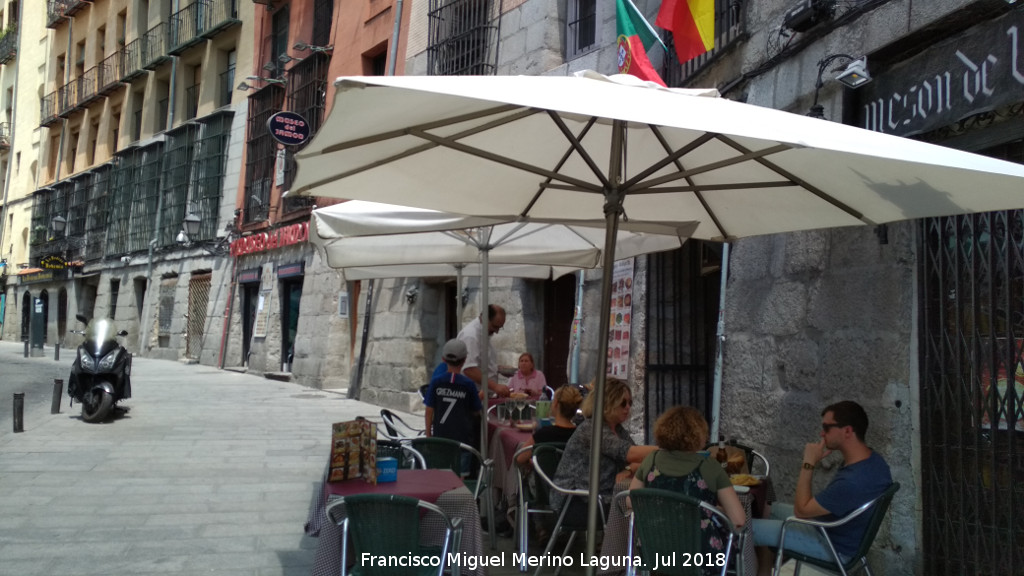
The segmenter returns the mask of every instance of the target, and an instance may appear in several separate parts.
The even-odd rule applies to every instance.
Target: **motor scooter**
[[[92,423],[99,422],[108,417],[116,402],[131,397],[130,379],[132,355],[117,341],[117,337],[127,336],[128,331],[117,331],[114,322],[108,318],[94,318],[90,320],[79,313],[76,318],[87,325],[85,331],[71,331],[85,337],[78,349],[68,382],[68,396],[82,404],[82,420]]]

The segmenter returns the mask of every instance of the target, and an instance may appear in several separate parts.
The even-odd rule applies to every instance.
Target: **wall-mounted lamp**
[[[283,85],[287,82],[283,79],[277,78],[268,78],[256,76],[247,76],[246,80],[257,82],[261,81],[266,83]],[[238,87],[238,89],[245,90],[256,87],[249,85],[243,81]],[[242,86],[245,85],[245,88]]]
[[[278,71],[278,67],[271,61],[267,61],[262,68],[263,70],[268,72],[275,73]]]
[[[419,292],[418,287],[414,285],[408,289],[405,293],[405,297],[409,305],[414,305],[418,297]]]
[[[198,235],[201,222],[200,216],[190,212],[184,218],[182,224],[182,228],[177,235],[175,241],[184,247],[191,247],[192,243],[190,238]]]
[[[840,73],[834,78],[848,87],[855,89],[869,83],[872,79],[867,69],[866,57],[856,58],[846,54],[834,54],[826,57],[818,62],[818,71],[815,84],[814,101],[807,115],[815,118],[824,119],[824,108],[818,102],[820,90],[824,85],[823,75],[831,64],[838,59],[844,59],[849,60],[844,68],[836,68],[831,71]]]
[[[237,237],[238,231],[233,222],[228,222],[225,228],[228,235],[211,240],[195,241],[191,240],[199,235],[201,224],[201,218],[190,209],[182,222],[182,227],[175,239],[176,243],[185,248],[196,246],[200,247],[211,255],[222,255],[226,253],[232,240]]]
[[[278,60],[282,65],[286,65],[291,62],[301,60],[293,57],[287,54],[282,54],[278,56]]]
[[[237,86],[237,90],[247,91],[251,89],[253,87],[243,81]]]
[[[56,236],[64,235],[66,228],[67,224],[67,220],[63,217],[59,215],[55,215],[51,220],[51,228]]]
[[[333,51],[333,45],[321,46],[316,46],[305,43],[300,41],[296,43],[293,47],[294,50],[300,51],[304,51],[309,50],[313,52],[329,52]]]

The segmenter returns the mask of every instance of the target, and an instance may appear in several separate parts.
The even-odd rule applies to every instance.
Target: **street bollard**
[[[24,344],[24,357],[27,358],[29,357],[29,341],[25,339]]]
[[[53,392],[51,404],[51,414],[56,414],[60,413],[60,404],[62,399],[63,379],[54,379]]]
[[[23,420],[24,398],[24,393],[13,393],[13,432],[18,433],[23,432]]]
[[[59,361],[60,353],[60,342],[56,342],[58,343],[55,343],[54,358],[55,361]]]

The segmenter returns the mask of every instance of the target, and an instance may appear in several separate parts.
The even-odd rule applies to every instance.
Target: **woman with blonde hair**
[[[624,424],[629,418],[632,402],[631,392],[626,382],[617,378],[608,378],[605,385],[603,414],[594,415],[596,395],[591,392],[584,401],[582,410],[586,419],[578,426],[568,442],[553,479],[556,485],[570,489],[589,489],[591,442],[594,426],[599,426],[601,431],[598,493],[606,498],[606,504],[610,502],[616,481],[628,479],[632,474],[634,469],[647,455],[655,450],[656,446],[639,446],[634,443]],[[565,501],[565,495],[554,491],[551,495],[551,502],[555,509],[560,509]],[[580,499],[573,499],[573,506],[578,509],[569,513],[586,515],[586,504]]]
[[[718,462],[696,453],[706,446],[708,438],[708,424],[699,411],[691,407],[679,406],[670,409],[661,415],[655,423],[654,434],[658,450],[648,455],[640,465],[630,485],[630,489],[648,487],[676,491],[720,507],[738,528],[742,528],[746,521],[746,515],[728,476]],[[724,552],[724,544],[716,528],[709,522],[702,522],[702,528],[705,534],[704,552]],[[709,518],[711,512],[704,512]]]
[[[539,428],[535,431],[530,439],[523,443],[522,448],[542,443],[566,443],[575,431],[576,427],[573,418],[583,400],[582,394],[575,386],[563,385],[555,392],[551,407],[551,414],[555,415],[553,425]],[[517,457],[517,461],[521,466],[529,463],[531,456],[531,451],[523,451]]]

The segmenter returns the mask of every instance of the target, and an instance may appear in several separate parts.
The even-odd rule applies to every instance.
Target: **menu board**
[[[613,269],[610,311],[608,358],[607,375],[626,379],[628,374],[632,309],[634,258],[629,258],[615,262]]]
[[[332,446],[328,482],[342,481],[362,477],[368,482],[376,484],[377,480],[376,461],[376,439],[377,431],[374,423],[361,419],[336,423],[332,424]]]

